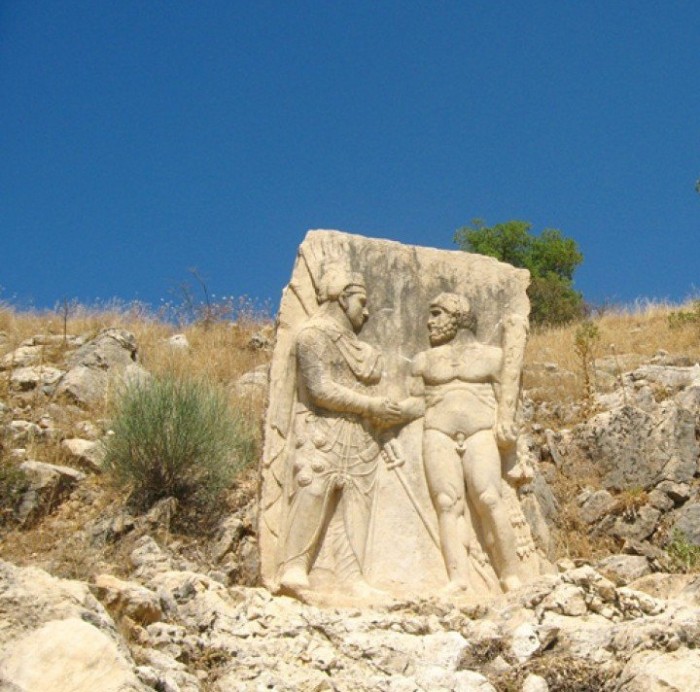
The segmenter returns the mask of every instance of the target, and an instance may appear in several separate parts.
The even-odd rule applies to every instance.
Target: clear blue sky
[[[88,302],[114,297],[158,303],[196,266],[215,295],[246,295],[277,303],[291,270],[297,247],[308,228],[328,228],[451,249],[454,230],[478,216],[492,224],[514,218],[531,221],[536,231],[553,226],[577,241],[586,259],[576,275],[576,286],[590,302],[628,302],[640,297],[679,301],[700,290],[700,195],[693,189],[700,172],[700,4],[696,1],[587,1],[331,2],[88,0],[0,1],[0,283],[4,300],[47,308],[66,296]]]

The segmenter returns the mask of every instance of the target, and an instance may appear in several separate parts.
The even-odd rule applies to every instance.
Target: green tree
[[[583,298],[573,287],[573,274],[584,259],[575,241],[565,237],[557,229],[544,229],[538,237],[530,233],[532,225],[527,222],[514,220],[488,227],[481,219],[473,219],[472,225],[457,229],[454,240],[462,250],[491,256],[515,266],[528,269],[533,277],[528,293],[532,306],[531,319],[535,325],[548,325],[563,324],[583,316],[584,310]]]

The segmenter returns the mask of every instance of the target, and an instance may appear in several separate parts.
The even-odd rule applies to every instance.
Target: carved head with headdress
[[[360,330],[369,315],[366,306],[366,287],[363,275],[352,271],[341,265],[330,265],[324,272],[317,286],[317,297],[319,305],[337,302],[340,306],[356,332]]]

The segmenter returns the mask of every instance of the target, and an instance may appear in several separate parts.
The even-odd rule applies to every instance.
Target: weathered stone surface
[[[69,369],[56,388],[56,393],[82,405],[94,404],[102,401],[111,387],[118,386],[125,379],[137,379],[145,376],[146,371],[137,364],[137,348],[134,335],[122,329],[110,328],[103,331],[76,351],[68,361]]]
[[[85,336],[80,335],[62,334],[37,334],[23,341],[19,347],[42,347],[51,346],[55,347],[76,348],[83,345],[87,340]]]
[[[0,371],[11,369],[22,368],[38,364],[42,358],[42,347],[36,346],[21,346],[0,358]]]
[[[185,334],[175,334],[167,339],[167,342],[170,347],[176,350],[186,350],[190,348],[189,342]]]
[[[162,618],[163,614],[161,610],[159,598],[155,593],[144,587],[132,582],[127,582],[108,574],[102,574],[95,578],[93,589],[96,596],[105,606],[113,617],[118,618],[125,616],[142,625],[148,625],[158,621]]]
[[[667,389],[672,391],[676,391],[688,386],[700,384],[700,366],[696,365],[691,367],[677,367],[662,365],[646,365],[630,373],[631,379],[635,381],[643,380],[649,382],[662,386]]]
[[[630,588],[643,592],[657,599],[662,599],[669,600],[677,598],[694,580],[693,575],[683,574],[669,574],[660,572],[656,572],[640,577],[629,584]]]
[[[686,692],[696,688],[700,677],[700,651],[685,649],[681,651],[664,652],[652,651],[642,651],[632,656],[624,670],[621,679],[621,689],[627,692]]]
[[[690,544],[700,547],[700,503],[689,503],[677,511],[673,528],[682,532]]]
[[[114,631],[114,624],[106,612],[92,595],[87,585],[81,582],[56,578],[41,569],[30,567],[21,568],[0,559],[0,619],[4,623],[0,630],[0,651],[11,641],[19,635],[52,620],[61,620],[69,618],[79,618],[91,622],[107,633]]]
[[[632,487],[648,487],[664,480],[687,483],[693,476],[697,468],[698,446],[695,436],[695,419],[690,412],[677,406],[673,401],[667,401],[660,408],[658,414],[653,415],[631,406],[624,406],[615,410],[599,414],[585,424],[578,426],[574,432],[577,443],[598,467],[603,475],[603,482],[606,488],[620,490]]]
[[[449,580],[453,589],[476,593],[513,588],[542,568],[515,489],[532,478],[516,452],[516,416],[528,314],[527,273],[483,256],[408,246],[329,231],[310,231],[301,247],[290,284],[282,299],[276,345],[270,372],[271,388],[263,462],[260,535],[263,580],[270,586],[296,595],[336,591],[337,597],[382,598],[373,586],[395,594],[441,588]],[[464,454],[470,455],[471,464],[461,465]],[[500,382],[497,403],[493,383]],[[483,541],[489,532],[494,544]],[[415,329],[423,321],[428,329]]]
[[[637,541],[641,541],[651,536],[656,529],[662,513],[657,509],[651,506],[645,505],[638,510],[633,512],[623,513],[623,515],[616,518],[608,531],[612,535],[621,539],[629,539]]]
[[[7,427],[13,441],[18,444],[25,443],[38,438],[42,435],[42,429],[37,424],[30,421],[20,420],[13,420]]]
[[[100,690],[119,692],[145,692],[145,688],[133,674],[133,662],[124,643],[119,637],[112,620],[84,583],[56,578],[37,568],[21,568],[0,560],[0,689],[11,691],[55,690],[59,692],[78,692]]]
[[[19,391],[27,391],[32,390],[38,387],[48,388],[53,392],[53,387],[65,373],[61,370],[51,366],[44,365],[40,366],[33,366],[18,368],[12,371],[10,382],[12,389]]]
[[[129,662],[110,638],[90,623],[77,618],[49,622],[13,642],[0,656],[0,688],[15,691],[49,690],[56,692],[145,692],[147,688],[136,677]]]
[[[636,580],[652,572],[648,560],[645,556],[624,555],[612,555],[608,557],[598,561],[595,566],[598,571],[605,576],[610,579],[618,586],[627,585]]]
[[[99,442],[77,438],[70,438],[62,440],[61,445],[76,462],[81,464],[94,471],[101,471],[104,455],[104,448]]]
[[[137,543],[134,549],[130,555],[130,560],[135,569],[135,576],[143,579],[147,579],[158,573],[172,568],[171,556],[159,546],[152,537],[145,534]]]
[[[70,467],[49,464],[38,461],[29,460],[22,463],[19,468],[26,474],[30,481],[30,486],[22,498],[18,512],[20,523],[24,523],[38,515],[49,511],[86,476],[82,473]]]
[[[533,674],[529,674],[523,682],[522,692],[549,692],[549,686],[547,683],[546,679],[538,675]]]
[[[238,395],[243,397],[250,396],[259,396],[263,397],[267,395],[269,380],[269,365],[262,365],[253,370],[246,373],[237,379],[235,386]]]
[[[581,505],[579,511],[581,518],[588,524],[592,524],[598,521],[608,514],[617,504],[615,498],[606,490],[602,489],[597,491],[587,493],[581,500]]]

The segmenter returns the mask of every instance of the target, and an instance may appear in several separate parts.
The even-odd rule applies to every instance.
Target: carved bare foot
[[[372,586],[362,578],[352,583],[351,590],[352,595],[359,598],[372,600],[375,601],[384,601],[391,600],[390,595],[383,591]]]
[[[521,587],[522,583],[520,579],[515,575],[509,575],[503,577],[500,581],[501,586],[505,592],[509,592],[517,589]]]
[[[458,580],[452,580],[440,590],[440,594],[447,596],[454,595],[463,594],[469,590],[469,586],[466,582]]]
[[[279,588],[279,592],[287,595],[298,596],[303,592],[309,590],[310,586],[307,573],[302,566],[296,565],[292,565],[286,569],[280,579]]]

